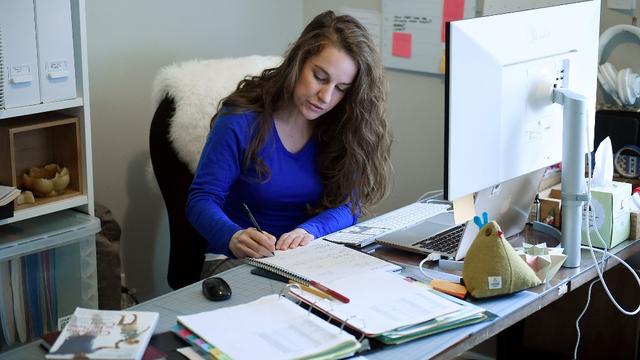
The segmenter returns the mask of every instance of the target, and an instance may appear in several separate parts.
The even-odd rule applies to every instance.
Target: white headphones
[[[611,64],[607,62],[599,65],[597,77],[602,88],[609,94],[619,106],[633,106],[640,95],[640,75],[634,72],[629,67],[619,71]],[[614,36],[625,31],[636,36],[640,42],[640,28],[632,25],[621,24],[613,26],[602,33],[599,39],[599,63],[602,62],[603,50]]]

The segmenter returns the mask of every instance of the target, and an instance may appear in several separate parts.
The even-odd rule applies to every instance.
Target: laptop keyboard
[[[467,223],[463,223],[426,239],[420,241],[412,245],[423,248],[428,252],[442,254],[445,255],[451,255],[456,252],[461,240],[466,224]]]
[[[408,227],[414,225],[431,217],[447,211],[451,205],[433,202],[428,203],[416,202],[377,217],[330,234],[323,238],[333,242],[359,246],[364,246],[373,242],[376,238],[393,231]]]

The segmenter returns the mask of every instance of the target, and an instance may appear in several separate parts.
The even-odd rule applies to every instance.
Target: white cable
[[[588,249],[594,262],[599,278],[602,283],[606,293],[616,308],[624,314],[632,316],[640,313],[640,304],[633,312],[622,308],[612,295],[603,277],[603,273],[598,264],[594,251],[598,251],[604,254],[602,261],[607,260],[609,256],[613,257],[626,267],[634,276],[639,286],[640,286],[640,278],[634,270],[624,261],[618,257],[608,252],[607,246],[604,247],[605,251],[598,249],[594,249],[592,243],[590,233],[590,209],[592,208],[591,191],[591,179],[592,175],[591,170],[591,155],[589,155],[588,160],[587,195],[588,193],[587,210],[587,215],[583,216],[586,220],[586,229],[585,231],[588,243],[589,244]],[[602,244],[606,244],[603,239],[598,229],[594,225],[595,233]],[[586,131],[587,137],[587,144],[590,144],[590,138],[588,122],[587,123]],[[583,245],[581,248],[585,248]]]
[[[591,155],[587,156],[588,165],[587,167],[588,175],[586,180],[588,197],[586,209],[586,217],[583,210],[583,217],[586,223],[585,230],[588,246],[581,246],[581,249],[585,249],[589,250],[597,272],[599,277],[590,284],[586,306],[576,320],[577,338],[576,344],[574,350],[574,359],[576,359],[580,340],[580,334],[579,321],[588,308],[590,302],[592,286],[599,280],[602,284],[607,295],[616,308],[623,314],[631,316],[637,315],[640,311],[640,304],[633,312],[622,308],[612,295],[604,279],[603,274],[605,266],[605,261],[612,257],[617,260],[630,271],[640,287],[640,278],[634,269],[623,260],[615,255],[608,252],[608,248],[601,235],[598,228],[594,226],[595,233],[600,241],[604,246],[604,250],[594,249],[592,243],[590,235],[591,231],[589,222],[591,217],[590,215],[592,206],[591,191],[591,180],[592,176],[591,167]],[[602,260],[598,261],[595,256],[595,252],[599,252],[603,254]],[[587,122],[586,132],[587,134],[587,144],[590,143],[589,127]],[[602,264],[602,270],[599,265]]]
[[[577,353],[579,346],[581,334],[580,330],[579,323],[582,317],[586,312],[589,306],[591,298],[591,294],[593,285],[597,282],[601,280],[597,279],[594,279],[589,286],[588,292],[587,301],[582,311],[578,317],[576,323],[577,337],[576,344],[574,348],[573,359],[576,360],[577,358]]]
[[[426,198],[428,200],[432,200],[441,195],[443,195],[443,190],[441,189],[437,189],[439,190],[435,190],[429,191],[423,194],[418,198],[417,202],[420,202]],[[431,195],[434,194],[436,195]]]

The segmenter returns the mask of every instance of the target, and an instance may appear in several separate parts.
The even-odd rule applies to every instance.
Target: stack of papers
[[[478,322],[487,318],[483,309],[467,302],[439,293],[418,282],[408,280],[395,274],[382,271],[373,271],[366,273],[362,273],[332,281],[327,281],[326,286],[350,298],[350,302],[329,301],[309,292],[298,289],[290,290],[293,296],[314,307],[369,337],[374,337],[385,343],[396,344],[450,329]]]
[[[15,200],[20,194],[21,192],[20,190],[14,187],[0,185],[0,206],[4,206]]]
[[[177,317],[179,325],[189,330],[192,334],[185,336],[184,332],[174,329],[178,335],[197,345],[196,349],[205,356],[220,359],[336,359],[353,355],[361,346],[354,336],[327,322],[311,314],[286,298],[278,295],[269,295],[252,302],[211,311]],[[240,335],[244,341],[237,341]]]

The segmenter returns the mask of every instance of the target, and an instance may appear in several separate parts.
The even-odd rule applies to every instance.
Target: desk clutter
[[[215,310],[177,317],[177,323],[172,330],[179,336],[194,346],[200,354],[208,358],[224,359],[283,358],[340,358],[352,355],[361,347],[361,341],[366,337],[384,344],[399,344],[421,337],[485,320],[489,317],[482,308],[431,289],[425,284],[394,273],[402,268],[399,266],[338,244],[318,239],[306,246],[286,251],[277,251],[274,257],[247,260],[248,263],[281,275],[291,280],[281,294],[268,295],[251,302]],[[244,341],[237,342],[241,330]],[[252,343],[251,347],[238,345]],[[225,326],[212,326],[212,324],[225,324]],[[307,309],[295,304],[302,303]]]
[[[394,273],[377,270],[351,275],[326,283],[333,289],[349,296],[350,301],[346,303],[325,297],[307,289],[293,285],[285,288],[286,293],[267,295],[252,302],[211,311],[177,317],[177,323],[172,329],[176,334],[196,348],[201,355],[211,359],[300,358],[341,358],[351,356],[362,346],[360,341],[365,337],[375,339],[385,344],[400,344],[417,338],[474,323],[487,319],[484,309],[461,300],[453,298],[433,290],[420,282],[408,280]],[[327,321],[312,313],[311,309],[318,310],[331,320]],[[291,300],[299,300],[308,306],[308,311]],[[240,333],[244,341],[237,341]],[[226,324],[216,326],[211,324]]]

